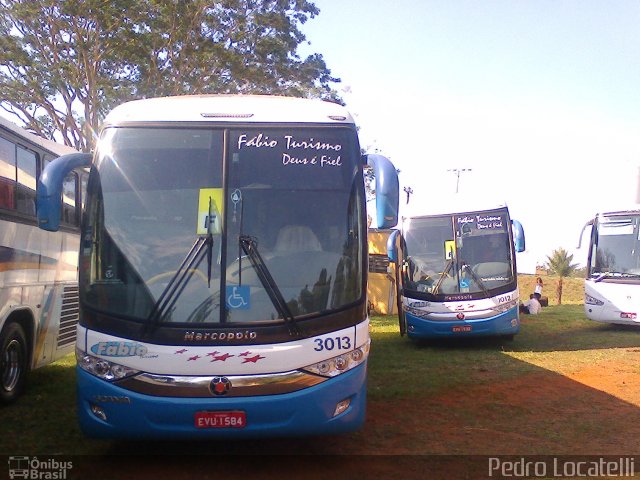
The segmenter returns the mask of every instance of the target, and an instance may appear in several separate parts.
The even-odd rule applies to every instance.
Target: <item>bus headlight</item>
[[[108,381],[113,381],[137,374],[140,371],[96,357],[76,348],[76,357],[78,366],[89,373],[102,379]]]
[[[604,305],[604,302],[590,295],[586,294],[585,295],[585,304],[601,306]]]
[[[360,365],[367,359],[370,346],[370,340],[368,342],[352,351],[337,356],[302,368],[304,370],[317,375],[328,377],[333,377],[345,372]]]

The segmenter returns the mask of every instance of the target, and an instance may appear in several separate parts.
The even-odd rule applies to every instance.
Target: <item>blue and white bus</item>
[[[510,218],[506,204],[484,204],[476,199],[459,202],[457,197],[434,208],[427,214],[403,216],[400,230],[393,233],[387,242],[390,261],[396,263],[400,333],[416,340],[457,336],[503,336],[511,338],[519,331],[520,326],[518,309],[519,303],[515,252],[524,251],[524,233],[520,223]]]
[[[104,119],[95,156],[65,156],[52,163],[39,187],[41,228],[56,230],[61,177],[78,164],[91,164],[80,251],[80,321],[77,346],[78,406],[81,428],[88,436],[108,438],[184,438],[277,436],[346,432],[360,427],[365,417],[367,359],[370,342],[366,300],[367,262],[367,225],[363,169],[365,161],[375,169],[377,185],[377,223],[381,228],[397,224],[398,182],[395,167],[381,155],[361,156],[354,120],[341,105],[316,100],[261,96],[184,96],[133,101],[117,107]]]
[[[640,326],[640,205],[636,204],[620,209],[604,210],[598,213],[585,226],[580,237],[580,244],[586,227],[591,226],[591,230],[587,263],[587,274],[584,285],[585,293],[584,307],[587,318],[599,322]]]
[[[62,179],[60,210],[61,222],[58,232],[47,232],[38,228],[36,214],[36,183],[46,165],[59,156],[75,152],[74,149],[34,135],[0,116],[0,403],[9,403],[18,399],[25,387],[29,371],[49,364],[72,352],[75,344],[78,315],[78,253],[80,237],[81,188],[84,176],[84,171],[72,171]]]

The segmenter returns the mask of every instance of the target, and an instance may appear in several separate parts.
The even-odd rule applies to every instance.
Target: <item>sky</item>
[[[508,203],[512,217],[523,223],[528,250],[518,256],[518,270],[530,274],[557,248],[565,248],[581,266],[586,263],[586,247],[576,250],[583,225],[599,210],[636,203],[640,156],[640,2],[579,0],[312,0],[321,13],[301,27],[309,42],[299,49],[299,54],[320,53],[340,83],[336,85],[360,129],[360,143],[367,151],[385,154],[400,170],[400,189],[413,188],[412,206],[445,201],[456,192],[457,176],[449,170],[462,168],[458,188],[460,193]],[[401,215],[406,197],[401,195]]]
[[[586,264],[586,248],[576,249],[583,226],[599,210],[629,205],[638,199],[640,148],[640,1],[630,0],[311,0],[321,12],[301,27],[309,42],[300,46],[299,54],[321,53],[329,69],[342,80],[336,86],[359,127],[362,148],[388,156],[400,170],[400,189],[412,187],[411,208],[444,202],[456,192],[457,176],[450,170],[463,169],[457,186],[461,194],[508,203],[512,217],[523,223],[528,250],[518,256],[518,271],[531,274],[558,247],[570,251],[578,264]]]

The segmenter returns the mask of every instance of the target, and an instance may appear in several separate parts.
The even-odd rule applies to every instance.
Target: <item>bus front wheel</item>
[[[12,322],[4,326],[0,335],[0,403],[10,403],[16,400],[20,395],[24,389],[27,370],[27,345],[24,331],[20,324]]]

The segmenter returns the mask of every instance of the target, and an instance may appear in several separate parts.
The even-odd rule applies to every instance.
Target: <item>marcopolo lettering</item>
[[[100,342],[91,346],[91,351],[95,354],[108,357],[126,357],[139,356],[141,357],[147,354],[148,350],[144,345],[134,342],[110,341],[108,342]]]
[[[228,332],[204,332],[186,331],[184,337],[184,341],[202,341],[217,340],[224,341],[247,340],[252,340],[258,337],[256,331],[246,331]]]

